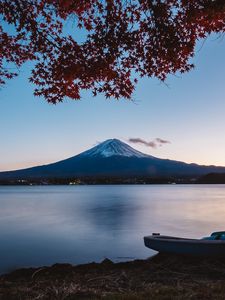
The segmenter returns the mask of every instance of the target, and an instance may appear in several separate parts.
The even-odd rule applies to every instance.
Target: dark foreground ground
[[[64,264],[62,265],[58,264],[48,267],[21,269],[0,277],[0,299],[8,300],[15,299],[26,300],[37,299],[42,300],[47,299],[58,300],[87,299],[113,299],[118,300],[155,299],[160,300],[169,299],[173,300],[180,299],[193,299],[206,300],[225,299],[225,259],[219,259],[214,260],[193,258],[189,258],[166,255],[158,255],[150,259],[115,264],[108,260],[104,260],[100,265],[95,263],[84,265],[75,266]]]

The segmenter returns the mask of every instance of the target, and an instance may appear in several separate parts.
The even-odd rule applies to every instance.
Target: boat
[[[161,253],[170,253],[182,255],[208,256],[225,256],[225,231],[216,231],[218,232],[213,232],[210,236],[199,239],[185,238],[177,237],[162,235],[159,233],[154,233],[150,236],[144,236],[144,242],[145,246]]]

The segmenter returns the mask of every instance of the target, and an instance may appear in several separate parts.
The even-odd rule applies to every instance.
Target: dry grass
[[[153,258],[148,260],[138,260],[131,262],[114,264],[107,260],[100,264],[90,264],[77,266],[65,265],[55,265],[51,267],[44,267],[37,269],[21,269],[0,277],[0,299],[3,300],[54,300],[90,299],[123,300],[149,299],[160,300],[176,300],[197,299],[202,300],[213,299],[225,299],[225,259],[214,260],[162,255],[158,255]]]

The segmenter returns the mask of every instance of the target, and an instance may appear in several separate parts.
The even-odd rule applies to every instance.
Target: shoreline
[[[159,300],[164,299],[225,299],[225,259],[212,259],[193,257],[186,257],[162,254],[158,254],[148,259],[114,263],[107,259],[100,263],[92,263],[73,266],[69,264],[56,264],[49,267],[29,268],[19,269],[9,273],[0,276],[0,300],[12,300],[21,299],[25,300],[38,299],[44,300],[51,299],[71,300],[74,299],[136,299],[155,299]]]

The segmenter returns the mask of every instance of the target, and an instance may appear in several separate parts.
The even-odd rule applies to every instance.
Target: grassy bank
[[[38,299],[43,300],[47,299],[58,300],[87,299],[105,299],[109,300],[113,299],[118,300],[154,299],[159,300],[169,299],[173,300],[178,299],[197,299],[201,300],[210,299],[225,299],[225,260],[218,259],[214,260],[182,257],[167,255],[157,255],[151,259],[145,260],[137,260],[130,262],[115,264],[108,260],[104,261],[100,264],[93,263],[84,265],[75,266],[64,264],[58,264],[48,267],[20,269],[0,277],[0,299],[9,300],[19,299],[24,300]]]

